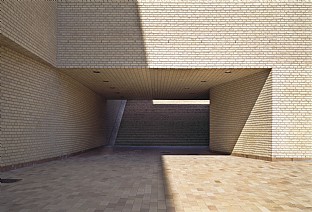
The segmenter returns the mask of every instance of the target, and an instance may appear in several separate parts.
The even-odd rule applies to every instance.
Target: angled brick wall
[[[1,57],[0,61],[1,69],[0,75],[1,83],[1,130],[0,134],[1,142],[0,150],[1,154],[1,166],[7,166],[34,161],[70,154],[102,145],[105,143],[105,136],[103,118],[103,114],[105,107],[103,99],[97,94],[71,78],[57,71],[49,66],[43,64],[2,46],[0,49]]]
[[[40,161],[71,154],[107,144],[109,139],[106,132],[113,128],[114,124],[111,120],[115,119],[116,113],[116,108],[93,91],[66,75],[56,68],[57,44],[57,1],[1,1],[1,24],[0,45],[1,114],[0,166],[8,169]]]
[[[264,158],[272,158],[272,79],[269,71],[265,71],[213,87],[210,91],[211,104],[210,105],[210,150],[239,155],[250,156],[256,156]]]
[[[152,146],[208,146],[209,139],[208,124],[209,120],[208,115],[208,105],[181,105],[177,104],[171,105],[153,104],[152,100],[128,100],[126,106],[116,142],[116,145]]]
[[[120,125],[123,115],[126,103],[126,100],[108,100],[106,101],[105,114],[105,121],[104,119],[105,124],[106,138],[106,144],[112,146],[114,145],[117,137]]]

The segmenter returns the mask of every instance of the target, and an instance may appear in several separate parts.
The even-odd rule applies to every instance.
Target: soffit
[[[94,91],[102,95],[108,99],[207,99],[208,97],[209,89],[214,86],[253,74],[258,72],[267,70],[269,69],[254,69],[250,68],[246,69],[219,69],[159,69],[155,69],[150,69],[61,69],[59,70],[75,79]],[[232,73],[225,73],[230,71]]]

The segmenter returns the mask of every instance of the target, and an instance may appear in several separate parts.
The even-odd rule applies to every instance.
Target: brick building
[[[162,1],[140,0],[95,0],[13,1],[3,0],[1,4],[0,64],[1,98],[1,167],[8,167],[70,154],[115,142],[125,144],[127,136],[134,138],[135,145],[149,145],[149,141],[154,139],[153,144],[169,145],[208,144],[208,133],[210,150],[236,155],[270,160],[285,159],[303,159],[312,158],[312,56],[311,30],[312,4],[310,0],[262,1],[236,1],[166,0]],[[170,106],[151,105],[152,99],[210,99],[210,106]],[[142,135],[136,128],[131,129],[137,133],[127,134],[127,128],[134,123],[147,128]],[[181,134],[180,129],[191,129],[189,133]],[[167,121],[164,128],[156,127]],[[153,120],[154,125],[145,125]],[[144,120],[148,113],[150,118]],[[142,143],[135,143],[141,139]]]

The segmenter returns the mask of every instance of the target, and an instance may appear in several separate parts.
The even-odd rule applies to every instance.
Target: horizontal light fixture
[[[93,73],[100,73],[100,71],[93,71]]]
[[[208,105],[210,104],[210,100],[153,100],[153,104],[193,104],[197,105],[200,104],[204,104]]]

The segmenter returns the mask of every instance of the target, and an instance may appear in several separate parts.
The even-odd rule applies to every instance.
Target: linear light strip
[[[210,104],[210,100],[153,100],[153,104],[208,104],[206,105]]]

